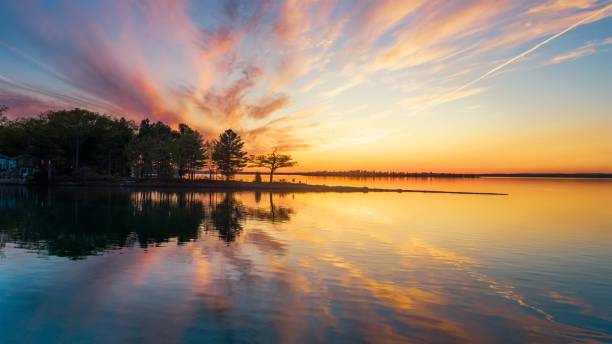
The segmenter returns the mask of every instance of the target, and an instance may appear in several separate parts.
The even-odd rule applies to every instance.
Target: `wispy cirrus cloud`
[[[405,109],[412,111],[412,113],[419,113],[428,108],[472,96],[480,94],[486,91],[486,89],[481,87],[476,87],[459,90],[453,89],[438,90],[422,95],[412,96],[402,100],[399,104],[401,106]]]
[[[372,68],[377,69],[397,69],[416,66],[435,61],[440,61],[462,48],[456,42],[470,36],[474,36],[485,30],[493,24],[492,20],[501,13],[506,6],[504,2],[476,1],[462,3],[442,11],[434,2],[425,7],[413,26],[396,34],[394,43],[381,50],[375,57]]]
[[[595,0],[552,0],[550,1],[546,1],[540,4],[538,4],[528,10],[528,13],[549,13],[554,12],[554,13],[566,10],[582,9],[586,9],[596,4],[598,2]]]
[[[2,105],[7,107],[14,113],[16,112],[22,114],[34,115],[42,113],[46,111],[60,109],[68,105],[65,103],[60,103],[54,100],[40,97],[41,96],[32,95],[20,92],[13,92],[6,90],[0,90],[0,99],[2,99]]]
[[[553,58],[546,62],[547,65],[560,63],[574,60],[594,54],[599,49],[612,45],[612,37],[606,39],[591,41],[575,49],[570,51],[553,57]]]

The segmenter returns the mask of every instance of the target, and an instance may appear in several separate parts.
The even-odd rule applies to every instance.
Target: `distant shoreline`
[[[387,173],[383,172],[363,173],[341,172],[278,172],[274,175],[299,176],[330,177],[344,177],[367,178],[479,178],[483,177],[516,178],[557,178],[580,179],[612,179],[612,173],[476,173],[472,174],[440,173]],[[258,172],[240,172],[240,174],[253,175]]]
[[[292,192],[332,192],[341,193],[356,192],[367,193],[371,192],[416,193],[463,194],[464,195],[507,195],[506,193],[484,192],[456,191],[416,189],[392,189],[361,187],[317,185],[301,183],[289,183],[283,182],[265,183],[267,182],[260,183],[237,181],[197,180],[171,180],[167,181],[159,180],[129,180],[107,181],[80,181],[76,180],[68,181],[59,181],[48,183],[38,183],[34,182],[22,183],[4,181],[0,180],[0,185],[42,186],[53,187],[110,187],[133,188],[155,188],[188,189],[195,191],[243,191],[287,193]]]

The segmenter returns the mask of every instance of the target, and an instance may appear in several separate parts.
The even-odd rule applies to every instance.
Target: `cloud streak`
[[[438,104],[444,102],[444,98],[454,99],[454,96],[460,94],[465,90],[477,83],[492,76],[508,66],[534,52],[547,44],[580,26],[581,25],[603,14],[612,8],[612,4],[608,4],[607,6],[593,12],[562,30],[515,56],[487,71],[487,72],[457,88],[449,94],[444,95],[442,98],[435,99],[416,112],[420,112],[430,107]]]
[[[596,41],[592,41],[571,51],[556,56],[549,60],[546,64],[548,65],[555,64],[578,59],[587,56],[591,55],[598,51],[600,48],[605,47],[612,44],[612,37],[602,40]]]
[[[513,63],[534,52],[539,49],[545,45],[558,38],[586,22],[604,13],[612,7],[611,3],[603,8],[589,15],[559,32],[539,43],[530,48],[515,56],[503,63],[490,70],[484,74],[470,82],[464,85],[458,89],[459,91],[464,89],[496,73],[502,69]]]

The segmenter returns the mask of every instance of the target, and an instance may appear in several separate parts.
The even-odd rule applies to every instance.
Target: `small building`
[[[38,171],[39,167],[39,160],[33,156],[27,155],[20,155],[15,158],[16,162],[16,167],[19,176],[23,178],[34,175]]]
[[[10,174],[16,170],[17,161],[16,159],[3,154],[0,154],[0,175],[6,175]]]
[[[38,171],[39,167],[39,160],[33,156],[27,155],[20,155],[16,157],[10,157],[4,154],[0,154],[0,178],[13,178],[17,177],[24,178],[32,175]]]

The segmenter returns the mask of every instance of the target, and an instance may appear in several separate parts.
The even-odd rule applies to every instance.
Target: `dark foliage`
[[[229,128],[223,133],[220,136],[213,149],[212,158],[220,172],[229,180],[238,172],[242,170],[246,166],[248,161],[247,154],[243,149],[244,143],[239,135]]]
[[[138,127],[133,121],[122,118],[115,118],[81,109],[65,110],[45,113],[33,118],[19,118],[11,121],[1,114],[7,109],[0,106],[0,153],[11,156],[28,155],[35,157],[40,161],[42,174],[49,178],[53,176],[65,176],[82,179],[94,179],[104,177],[123,177],[132,175],[136,177],[162,177],[167,178],[188,176],[193,177],[193,170],[203,167],[205,156],[205,147],[200,133],[184,124],[179,124],[179,130],[174,130],[162,122],[152,123],[147,119],[142,121]]]

